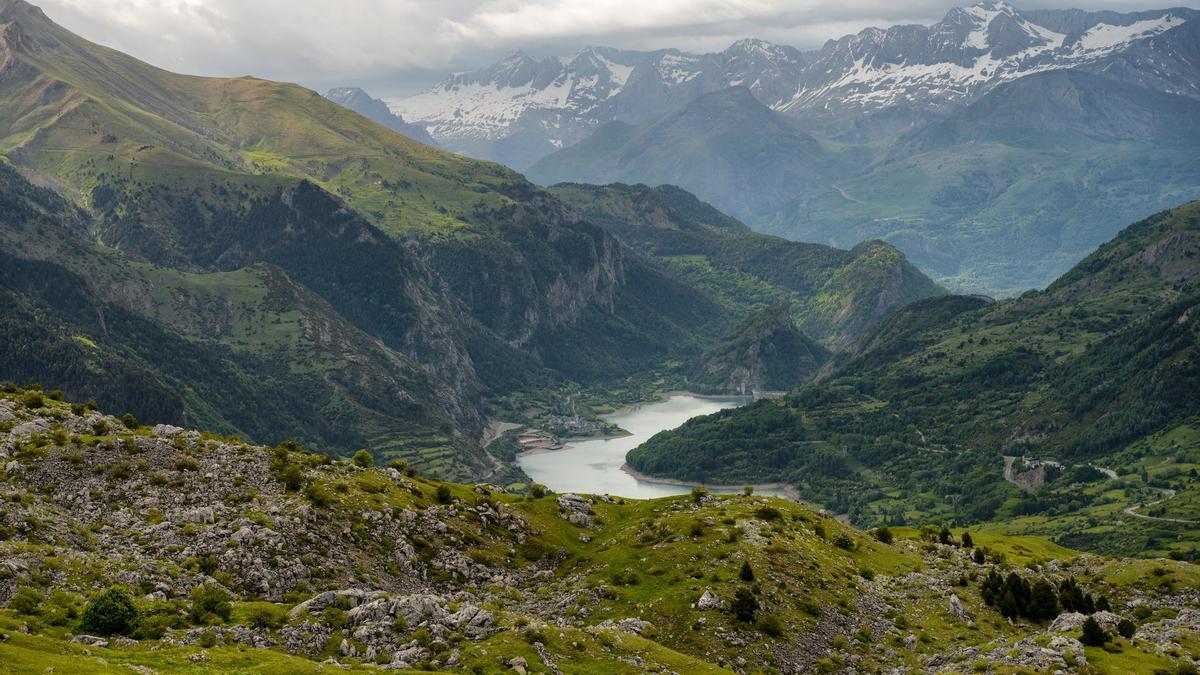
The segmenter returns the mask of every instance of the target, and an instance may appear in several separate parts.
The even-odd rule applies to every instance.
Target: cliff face
[[[830,352],[800,332],[789,310],[785,307],[776,307],[762,311],[740,326],[716,346],[705,353],[693,375],[695,381],[707,387],[734,391],[746,395],[768,391],[778,391],[792,389],[810,380],[829,359]]]

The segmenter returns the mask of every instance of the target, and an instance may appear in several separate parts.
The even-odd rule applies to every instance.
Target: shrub
[[[1117,630],[1118,634],[1127,639],[1132,638],[1136,631],[1136,625],[1131,621],[1127,619],[1121,619],[1117,625]]]
[[[52,390],[47,393],[47,397],[51,400],[60,402],[64,400],[65,396],[63,390]]]
[[[10,600],[8,604],[8,608],[24,615],[32,615],[37,614],[44,599],[42,595],[32,588],[26,587],[20,587]]]
[[[139,424],[135,416],[131,413],[126,413],[122,419],[122,424],[129,429],[138,429]]]
[[[286,623],[288,616],[287,611],[277,605],[265,603],[260,603],[251,606],[247,614],[247,620],[251,627],[272,630],[276,630]]]
[[[217,635],[212,630],[206,630],[201,633],[198,640],[198,645],[202,648],[211,648],[216,646],[217,642]]]
[[[172,616],[161,614],[154,614],[156,615],[145,616],[140,619],[132,637],[139,640],[157,640],[162,638],[168,629],[176,627],[175,622]]]
[[[879,527],[872,531],[873,536],[882,543],[890,545],[894,542],[894,536],[888,527]]]
[[[374,465],[374,458],[369,452],[364,449],[361,449],[353,455],[352,462],[357,466],[363,468],[368,468]]]
[[[25,407],[32,409],[37,409],[44,406],[44,400],[42,395],[38,392],[28,392],[23,396],[22,401]]]
[[[1107,633],[1093,617],[1089,616],[1084,622],[1082,626],[1082,634],[1081,641],[1084,645],[1096,647],[1102,646],[1109,641],[1109,637]]]
[[[855,549],[855,543],[852,537],[845,533],[839,533],[833,538],[832,543],[839,548],[849,551]]]
[[[696,486],[692,488],[691,494],[692,500],[696,503],[701,503],[706,495],[707,497],[707,490],[702,486]]]
[[[531,485],[530,492],[531,496],[535,499],[539,499],[545,496],[548,490],[547,486],[539,483],[535,483]]]
[[[326,625],[336,630],[340,629],[346,626],[348,620],[348,616],[345,610],[335,607],[328,607],[322,613],[322,622]]]
[[[754,486],[745,486],[743,489],[743,494],[748,497],[753,495],[754,491]]]
[[[745,582],[753,582],[755,578],[754,573],[749,561],[744,561],[739,572],[739,578]]]
[[[322,507],[329,505],[332,501],[333,497],[325,487],[319,483],[313,482],[308,485],[305,489],[305,495],[315,506]]]
[[[761,506],[755,512],[757,517],[765,521],[774,521],[782,519],[783,515],[779,510],[769,506]]]
[[[445,485],[439,485],[435,492],[435,501],[440,504],[449,504],[452,497],[449,488]]]
[[[986,560],[985,555],[982,549],[975,549],[973,555],[973,559],[976,564],[984,564],[985,560]]]
[[[295,492],[300,490],[304,485],[304,479],[303,472],[299,465],[292,463],[288,463],[281,468],[278,472],[278,478],[288,492]]]
[[[230,619],[232,609],[229,595],[223,590],[216,586],[207,585],[197,587],[192,591],[189,615],[193,623],[200,625],[208,625],[225,622]]]
[[[87,633],[102,636],[131,634],[137,626],[139,613],[130,596],[125,590],[119,587],[110,587],[91,600],[84,609],[80,626],[81,630]]]
[[[961,538],[961,544],[963,548],[974,548],[973,540],[969,532],[964,531]]]
[[[760,631],[769,636],[774,637],[779,637],[783,635],[784,627],[779,618],[773,614],[763,614],[758,620],[757,625]]]
[[[753,622],[756,614],[759,609],[759,603],[751,591],[748,588],[742,587],[737,589],[731,608],[737,620],[744,622]]]

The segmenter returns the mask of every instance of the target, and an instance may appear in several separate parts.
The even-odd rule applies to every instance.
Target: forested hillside
[[[1197,351],[1200,310],[1200,203],[1193,202],[1131,226],[1046,290],[999,303],[974,298],[946,297],[917,302],[876,325],[850,352],[840,356],[829,377],[786,396],[691,421],[676,432],[665,432],[629,454],[629,463],[642,472],[717,483],[789,481],[807,498],[848,514],[859,524],[900,523],[934,514],[963,523],[1033,513],[1064,513],[1109,499],[1103,492],[1044,490],[1026,494],[1005,480],[1005,455],[1053,461],[1066,467],[1096,465],[1134,478],[1130,489],[1195,489],[1187,474],[1200,460],[1200,448],[1190,439],[1200,405],[1200,355]],[[1068,469],[1059,484],[1066,489],[1077,475]],[[1189,497],[1179,496],[1173,503],[1186,512]]]

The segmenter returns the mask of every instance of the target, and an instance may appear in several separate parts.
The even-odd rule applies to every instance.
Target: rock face
[[[797,387],[809,380],[830,357],[830,352],[814,340],[801,333],[789,309],[784,306],[765,310],[742,324],[728,337],[704,355],[693,377],[696,382],[708,384],[715,383],[722,390],[733,390],[746,395],[769,391],[786,391]]]
[[[556,501],[559,507],[561,517],[575,525],[582,527],[590,527],[592,523],[591,518],[591,502],[578,495],[568,493],[557,496]]]
[[[710,611],[723,609],[725,605],[724,601],[707,589],[698,600],[692,605],[697,609],[703,611]]]

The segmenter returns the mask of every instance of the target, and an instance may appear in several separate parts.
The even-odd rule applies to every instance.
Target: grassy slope
[[[197,542],[209,540],[227,519],[277,526],[291,547],[287,516],[320,509],[312,527],[322,545],[310,553],[326,556],[327,536],[342,537],[330,550],[356,561],[312,578],[278,605],[285,609],[325,587],[409,588],[415,580],[448,595],[459,587],[485,599],[501,630],[481,641],[450,637],[465,667],[488,670],[521,655],[537,673],[543,669],[533,643],[540,642],[565,673],[627,672],[630,657],[679,672],[725,672],[742,657],[753,668],[837,669],[851,662],[864,669],[901,665],[920,668],[927,658],[979,644],[989,649],[1045,629],[1025,621],[1009,622],[982,605],[975,584],[992,565],[1030,575],[1052,561],[1124,611],[1133,595],[1150,592],[1151,620],[1170,616],[1173,593],[1186,593],[1200,582],[1193,565],[1160,561],[1150,564],[1087,557],[1033,536],[1005,536],[977,528],[972,536],[996,561],[981,567],[966,560],[959,549],[929,543],[921,532],[898,529],[896,544],[886,545],[799,504],[750,496],[596,501],[590,530],[566,522],[553,497],[533,498],[496,493],[340,463],[326,466],[295,453],[284,453],[285,460],[305,466],[306,493],[327,495],[319,504],[268,479],[249,502],[229,498],[217,524],[186,525]],[[81,607],[86,595],[143,564],[124,559],[125,551],[75,547],[74,530],[89,531],[87,510],[66,505],[37,511],[62,497],[52,490],[27,492],[26,482],[0,478],[0,489],[21,512],[40,514],[26,530],[7,530],[0,548],[43,575],[17,570],[16,585],[62,592],[26,616],[11,608],[0,611],[0,660],[8,672],[41,672],[48,666],[75,672],[107,672],[133,664],[170,672],[251,672],[269,668],[305,673],[316,664],[275,651],[228,645],[207,649],[145,642],[133,647],[86,648],[65,643],[76,621],[60,609]],[[17,460],[38,484],[64,471],[94,474],[93,463],[109,471],[123,451],[111,449],[137,437],[149,440],[150,429],[127,430],[112,426],[105,436],[67,435],[65,446],[49,438],[21,443]],[[170,469],[184,453],[206,464],[223,455],[219,439],[206,435],[198,449],[176,443],[136,458],[152,467],[109,479],[128,488],[84,498],[105,501],[112,522],[122,522],[135,500],[156,489],[140,475],[148,470],[188,492],[210,480],[203,470]],[[389,545],[374,538],[364,513],[419,512],[439,508],[446,530],[420,534],[419,576],[400,574],[389,561]],[[737,577],[744,561],[755,571],[754,591],[763,607],[758,625],[742,623],[723,611],[697,611],[690,606],[706,589],[727,600],[737,588],[752,586]],[[448,549],[493,569],[514,571],[521,580],[514,587],[469,583],[434,564]],[[1118,672],[1129,663],[1165,668],[1174,662],[1145,643],[1122,643],[1121,654],[1087,653],[1102,672]],[[243,588],[239,568],[222,565],[216,576],[238,593],[232,621],[245,621],[252,606],[267,604]],[[261,472],[272,451],[234,445],[235,473]],[[519,515],[526,541],[476,515],[476,505]],[[640,637],[595,625],[633,616],[651,624]],[[195,563],[171,557],[153,564],[155,572],[187,579]],[[47,400],[40,414],[72,424],[69,405]],[[972,621],[956,620],[947,612],[946,593],[958,594]],[[179,603],[141,601],[144,610],[179,612]],[[154,551],[157,536],[148,528],[135,534],[145,551]],[[767,614],[779,622],[782,633],[763,633]],[[335,655],[339,635],[316,660]],[[24,397],[19,394],[0,394],[8,407]],[[438,504],[437,489],[447,489],[450,503]],[[184,508],[207,500],[198,491]],[[172,515],[175,502],[162,500],[161,507]],[[341,659],[352,668],[363,665],[358,659]],[[903,646],[910,633],[916,646]],[[959,575],[967,583],[949,585]]]

